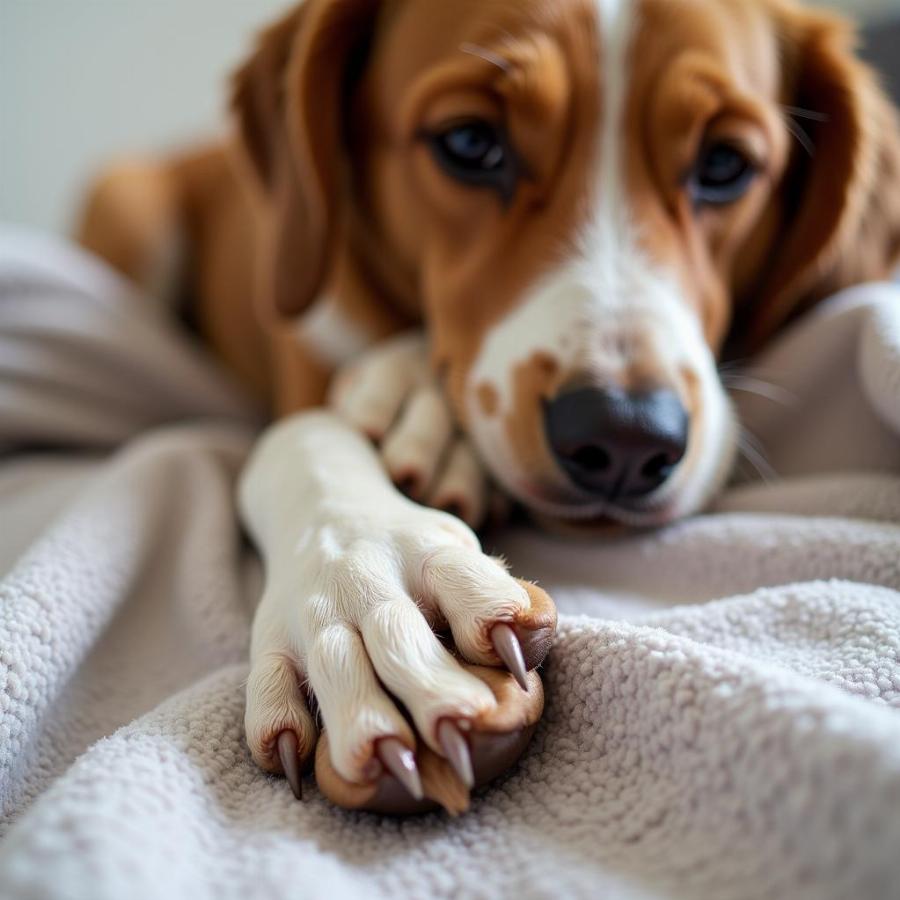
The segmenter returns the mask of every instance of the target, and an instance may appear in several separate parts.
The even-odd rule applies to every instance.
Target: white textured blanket
[[[454,822],[439,814],[401,822],[334,810],[310,787],[299,805],[284,783],[255,769],[242,739],[244,658],[259,572],[235,522],[231,487],[254,432],[254,413],[163,315],[71,250],[18,233],[0,232],[0,764],[0,898],[211,898],[352,897],[881,898],[900,893],[900,288],[870,285],[837,298],[790,333],[734,385],[749,394],[744,416],[779,479],[733,487],[714,512],[666,529],[600,544],[518,531],[497,539],[519,574],[540,579],[565,614],[546,673],[547,717],[520,767]]]

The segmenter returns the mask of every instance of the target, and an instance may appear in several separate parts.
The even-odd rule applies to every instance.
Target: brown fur
[[[895,107],[884,93],[874,73],[854,57],[856,34],[842,19],[830,14],[790,8],[781,10],[785,80],[784,103],[823,114],[825,120],[808,126],[815,150],[811,158],[797,151],[781,192],[804,199],[797,213],[785,209],[767,261],[769,274],[753,287],[744,302],[748,305],[746,345],[757,347],[786,321],[831,293],[853,284],[887,277],[900,255],[900,125]]]
[[[595,8],[586,0],[509,3],[498,0],[309,0],[262,34],[257,50],[235,78],[238,153],[229,145],[105,178],[92,197],[81,234],[84,243],[139,280],[168,226],[181,223],[191,247],[190,281],[200,330],[225,362],[281,412],[320,402],[331,367],[290,323],[325,291],[374,339],[424,318],[458,413],[469,367],[488,328],[513,308],[526,289],[566,255],[585,216],[601,111]],[[900,144],[895,113],[870,70],[852,56],[852,33],[839,19],[780,0],[642,0],[627,101],[625,140],[650,151],[629,153],[628,192],[650,256],[678,273],[686,300],[699,311],[710,344],[718,350],[730,329],[739,346],[756,347],[799,311],[843,286],[884,276],[900,254]],[[461,187],[438,171],[419,137],[422,129],[472,112],[504,118],[520,153],[528,162],[528,175],[507,208],[492,193]],[[764,154],[765,176],[744,200],[696,217],[677,187],[704,128],[712,127]],[[828,118],[805,124],[816,150],[810,159],[788,133],[780,106],[806,107]],[[506,66],[460,50],[465,44],[500,55]]]

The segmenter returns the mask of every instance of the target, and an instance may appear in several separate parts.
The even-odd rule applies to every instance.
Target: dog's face
[[[497,478],[530,508],[567,519],[606,516],[638,524],[662,522],[700,508],[723,481],[733,455],[737,430],[715,364],[730,329],[749,346],[766,337],[794,311],[838,286],[884,273],[900,245],[900,210],[878,200],[879,179],[898,180],[897,124],[869,72],[851,57],[847,30],[830,17],[804,12],[783,0],[399,0],[310,0],[304,10],[274,29],[238,84],[245,142],[279,212],[270,293],[281,312],[292,313],[310,300],[336,259],[351,259],[399,303],[420,304],[455,411]],[[311,277],[284,263],[312,246],[322,260]],[[260,59],[282,90],[260,107]]]

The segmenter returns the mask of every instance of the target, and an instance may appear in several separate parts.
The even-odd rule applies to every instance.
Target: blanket
[[[260,564],[239,530],[233,499],[235,477],[260,426],[259,412],[166,312],[93,261],[57,241],[9,229],[0,233],[0,892],[2,898],[397,898],[874,898],[900,896],[900,287],[865,285],[830,300],[785,333],[764,356],[723,373],[742,415],[744,464],[713,510],[663,529],[605,540],[550,536],[522,527],[490,537],[490,549],[507,555],[516,574],[537,580],[554,595],[561,612],[559,635],[544,672],[548,707],[533,743],[516,770],[476,796],[470,813],[454,821],[438,813],[402,821],[336,810],[308,783],[298,804],[283,780],[264,775],[251,761],[242,733],[248,630],[260,583]]]

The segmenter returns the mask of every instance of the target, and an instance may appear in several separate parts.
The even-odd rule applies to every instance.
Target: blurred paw
[[[329,400],[331,406],[350,424],[370,437],[379,448],[382,460],[394,484],[411,498],[426,505],[453,513],[475,529],[482,525],[489,511],[491,488],[485,470],[467,438],[459,431],[443,391],[429,364],[427,342],[422,332],[412,332],[388,339],[339,371],[333,382]]]

